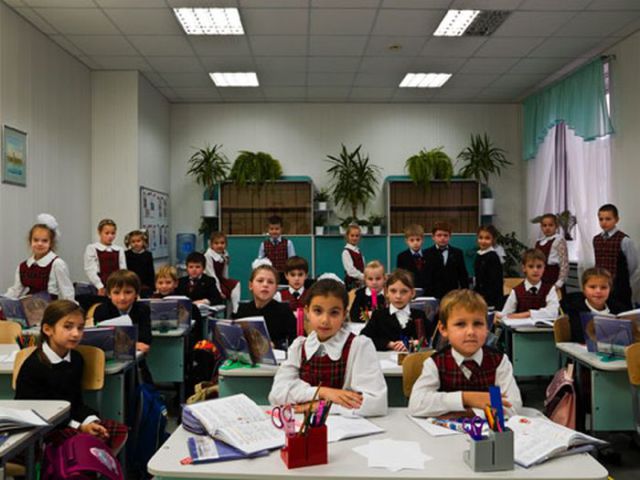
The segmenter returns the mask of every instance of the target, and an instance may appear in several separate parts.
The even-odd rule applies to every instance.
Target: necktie
[[[191,292],[195,289],[196,283],[195,279],[190,279],[189,284],[189,289],[188,287],[189,292]]]
[[[603,237],[603,239],[607,240],[608,239],[610,235],[609,232],[604,232]]]
[[[462,362],[462,365],[468,369],[470,371],[472,376],[478,371],[479,367],[477,363],[473,360],[466,360]]]
[[[532,287],[529,289],[529,293],[534,294],[532,295],[536,295],[538,290],[537,287]]]
[[[297,300],[300,296],[300,292],[298,291],[294,291],[292,295],[293,295],[293,297]]]

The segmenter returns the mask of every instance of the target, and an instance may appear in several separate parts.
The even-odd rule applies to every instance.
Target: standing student
[[[364,270],[364,275],[365,285],[355,291],[354,299],[351,305],[349,313],[352,322],[367,322],[371,318],[373,311],[380,309],[384,309],[386,304],[384,293],[385,271],[384,266],[377,260],[373,260],[367,264]]]
[[[330,279],[320,279],[310,288],[306,299],[305,312],[311,331],[308,337],[298,337],[289,349],[287,358],[276,373],[269,397],[270,404],[301,403],[310,402],[318,391],[317,399],[331,401],[336,405],[331,411],[337,413],[354,413],[361,416],[382,415],[387,414],[387,388],[372,341],[364,336],[355,336],[344,326],[347,313],[348,297],[347,292],[341,282]]]
[[[358,288],[363,285],[364,279],[365,258],[358,247],[359,242],[361,238],[361,230],[358,225],[352,224],[347,227],[345,234],[346,243],[341,256],[343,266],[345,273],[345,283],[347,290]]]
[[[281,300],[288,303],[290,309],[295,313],[299,308],[303,308],[306,294],[305,283],[308,276],[308,262],[303,258],[295,255],[287,260],[285,268],[285,277],[287,281],[288,287],[280,292],[280,296]]]
[[[148,298],[152,293],[154,289],[155,273],[152,253],[148,250],[149,242],[148,234],[146,230],[134,230],[125,235],[125,247],[127,247],[125,254],[127,269],[136,273],[140,279],[141,283],[141,297]]]
[[[213,232],[210,237],[209,248],[205,253],[206,263],[205,273],[216,280],[218,291],[223,299],[230,299],[233,313],[237,312],[240,300],[241,290],[240,281],[229,278],[229,270],[230,256],[226,249],[227,245],[227,238],[225,234],[221,232]]]
[[[415,287],[424,289],[425,285],[426,265],[422,248],[424,237],[424,230],[422,226],[417,224],[412,224],[404,228],[405,242],[408,248],[397,255],[397,268],[406,270],[412,273],[414,278]]]
[[[258,254],[258,258],[268,258],[273,266],[279,274],[278,280],[281,285],[287,282],[284,276],[285,265],[287,259],[296,255],[294,246],[292,241],[282,236],[283,226],[283,221],[281,217],[276,214],[268,218],[268,232],[269,238],[263,241],[260,245]]]
[[[493,246],[497,235],[497,230],[491,225],[486,226],[480,226],[477,232],[477,241],[479,249],[474,262],[474,269],[475,275],[474,290],[478,293],[483,296],[488,305],[498,310],[502,309],[504,301],[503,284],[503,275],[502,264],[498,254]]]
[[[451,233],[451,228],[449,224],[445,222],[436,222],[432,229],[432,238],[435,244],[424,251],[424,255],[426,268],[425,285],[425,295],[435,297],[439,299],[444,297],[449,291],[461,288],[468,288],[469,284],[469,279],[464,260],[463,251],[449,244]]]
[[[424,311],[410,308],[411,301],[415,294],[412,274],[406,270],[398,269],[386,279],[384,292],[389,304],[388,307],[374,311],[370,320],[360,334],[370,337],[378,351],[391,350],[401,352],[411,351],[420,346],[426,338],[430,338],[433,328],[428,324]]]
[[[216,280],[204,273],[206,262],[205,256],[199,252],[191,252],[186,259],[187,276],[180,278],[176,294],[187,296],[196,304],[216,305],[224,303],[224,301],[219,293]]]
[[[631,279],[638,268],[638,259],[635,247],[631,239],[623,232],[617,228],[619,216],[617,207],[611,204],[604,204],[598,211],[599,224],[603,231],[593,238],[593,242],[595,257],[595,266],[609,271],[613,278],[613,287],[611,293],[611,299],[622,306],[626,310],[633,308],[632,299]]]
[[[114,244],[117,231],[117,227],[114,221],[110,219],[104,219],[99,222],[97,229],[99,237],[99,241],[95,243],[89,244],[86,248],[84,256],[84,268],[88,278],[98,291],[98,295],[105,296],[105,285],[108,277],[114,272],[120,269],[127,269],[124,251],[121,247]]]
[[[443,298],[440,304],[440,320],[438,327],[441,335],[448,341],[449,345],[426,360],[423,365],[422,373],[415,383],[411,392],[408,408],[411,416],[432,417],[474,408],[481,409],[490,404],[489,387],[495,385],[500,387],[507,413],[513,416],[522,406],[521,396],[513,374],[513,368],[507,356],[484,345],[488,334],[487,315],[487,304],[480,295],[470,290],[464,289],[451,292]]]
[[[68,268],[65,262],[55,254],[56,240],[59,235],[57,220],[51,215],[47,214],[40,214],[28,234],[28,241],[31,248],[32,255],[17,266],[13,286],[8,289],[4,296],[16,299],[26,295],[42,292],[48,292],[53,299],[63,299],[74,300],[74,287],[70,279]]]
[[[65,400],[71,404],[70,420],[66,427],[58,428],[47,436],[46,441],[58,446],[66,439],[80,432],[92,435],[102,440],[115,456],[126,442],[128,430],[126,426],[112,420],[101,420],[96,412],[84,403],[82,395],[82,382],[84,366],[83,356],[75,350],[82,338],[85,324],[84,311],[75,303],[68,300],[58,300],[49,304],[45,310],[41,324],[39,345],[23,363],[17,377],[15,399],[20,400]]]
[[[552,214],[544,214],[541,218],[540,225],[542,237],[537,240],[534,248],[541,250],[544,254],[546,258],[546,263],[544,273],[542,279],[543,282],[553,284],[556,288],[564,290],[564,286],[568,277],[569,269],[569,261],[566,241],[558,231],[558,220],[556,215]]]

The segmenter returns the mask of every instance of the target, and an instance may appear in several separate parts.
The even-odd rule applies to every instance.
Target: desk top
[[[598,370],[607,371],[627,371],[627,364],[626,359],[620,358],[616,360],[604,361],[596,353],[588,351],[586,345],[573,342],[567,342],[563,343],[557,343],[556,346],[558,350],[589,366]]]
[[[148,471],[153,475],[175,479],[208,478],[273,480],[283,478],[302,478],[306,480],[340,480],[373,478],[393,480],[408,478],[441,478],[461,480],[478,477],[484,479],[502,479],[509,478],[549,480],[572,479],[591,480],[607,478],[607,470],[588,454],[581,454],[555,459],[526,470],[518,466],[512,471],[474,474],[462,459],[463,451],[467,449],[467,439],[463,434],[433,438],[408,418],[406,408],[392,408],[388,416],[369,419],[386,430],[383,434],[353,439],[329,444],[329,464],[288,470],[276,450],[268,456],[253,459],[195,465],[181,465],[180,460],[188,456],[186,440],[191,435],[180,426],[148,463]],[[434,458],[426,462],[424,470],[402,470],[398,472],[391,472],[385,469],[368,468],[367,459],[352,451],[353,447],[367,444],[370,440],[393,439],[419,442],[421,451]]]
[[[191,327],[182,326],[177,328],[164,331],[156,330],[152,330],[152,335],[155,339],[155,337],[181,337],[188,333]]]

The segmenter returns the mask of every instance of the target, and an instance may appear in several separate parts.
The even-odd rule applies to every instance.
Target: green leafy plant
[[[280,162],[267,153],[261,152],[240,151],[238,156],[235,160],[229,176],[237,185],[242,186],[252,183],[261,186],[268,182],[272,182],[279,179],[282,175],[282,168]]]
[[[505,257],[503,265],[503,272],[506,277],[518,277],[521,273],[521,269],[520,269],[522,256],[524,252],[529,247],[517,239],[515,232],[512,232],[505,234],[498,232],[498,236],[495,242],[499,245],[502,246],[505,252]]]
[[[408,158],[405,163],[405,169],[414,183],[419,186],[422,186],[425,190],[429,190],[431,180],[444,180],[448,182],[453,175],[453,165],[451,159],[443,150],[443,146],[429,150],[423,149],[418,153]]]
[[[327,215],[322,214],[317,212],[314,216],[314,225],[317,226],[326,226],[328,222]]]
[[[482,136],[479,134],[470,136],[470,145],[465,148],[457,157],[463,164],[459,172],[462,177],[476,179],[479,183],[484,183],[482,191],[483,198],[491,198],[491,192],[487,185],[490,175],[500,176],[503,168],[513,164],[506,157],[506,151],[493,145],[486,133]]]
[[[362,145],[358,146],[353,152],[349,152],[344,144],[338,156],[327,155],[327,161],[332,165],[327,171],[331,178],[330,190],[336,205],[346,207],[351,210],[351,217],[357,217],[358,206],[365,210],[368,203],[375,195],[379,181],[380,167],[370,163],[368,156],[363,156],[360,152]]]
[[[568,209],[560,213],[555,214],[557,222],[561,229],[562,229],[565,240],[569,241],[573,240],[573,231],[577,224],[577,217],[570,212]],[[531,223],[536,224],[541,223],[542,217],[544,216],[540,215],[530,220]]]
[[[378,226],[382,225],[383,217],[379,215],[375,214],[373,214],[369,216],[368,221],[369,225],[374,226]]]
[[[343,227],[345,229],[349,226],[351,225],[358,224],[358,221],[356,217],[350,216],[349,216],[342,218],[338,218],[339,222],[339,226]]]
[[[214,187],[226,179],[229,172],[230,164],[226,156],[221,152],[222,146],[217,144],[212,147],[208,144],[203,148],[198,150],[188,159],[189,168],[186,174],[194,177],[197,184],[203,186],[209,199],[213,199],[214,191]]]
[[[369,225],[369,224],[368,220],[364,218],[359,218],[361,219],[357,219],[357,224],[362,227],[368,227]]]
[[[202,217],[201,223],[199,228],[198,233],[208,238],[211,233],[217,229],[217,218]]]
[[[314,199],[316,202],[327,202],[329,199],[329,193],[328,189],[324,188],[322,188],[315,194]]]

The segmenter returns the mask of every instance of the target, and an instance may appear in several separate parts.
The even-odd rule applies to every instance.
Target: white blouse
[[[59,299],[63,299],[74,300],[75,293],[73,284],[71,280],[68,268],[65,262],[60,258],[55,258],[56,254],[51,251],[37,261],[33,256],[29,257],[26,261],[27,266],[31,267],[35,263],[41,267],[45,267],[53,261],[51,270],[48,281],[47,290],[51,295],[57,295]],[[29,289],[21,283],[20,274],[20,264],[16,269],[13,286],[8,289],[4,296],[16,299],[21,298],[29,293]]]
[[[116,245],[106,246],[99,242],[98,242],[87,245],[84,256],[84,268],[90,282],[98,289],[105,287],[98,274],[100,270],[99,261],[97,251],[117,251],[119,254],[119,269],[127,269],[124,249]]]
[[[350,254],[347,250],[351,250],[357,253],[361,253],[359,248],[348,243],[347,243],[344,248],[341,256],[342,260],[343,267],[347,275],[353,278],[360,280],[364,280],[364,273],[357,269],[354,265],[353,260]],[[362,255],[363,260],[363,264],[366,266],[364,255]]]

